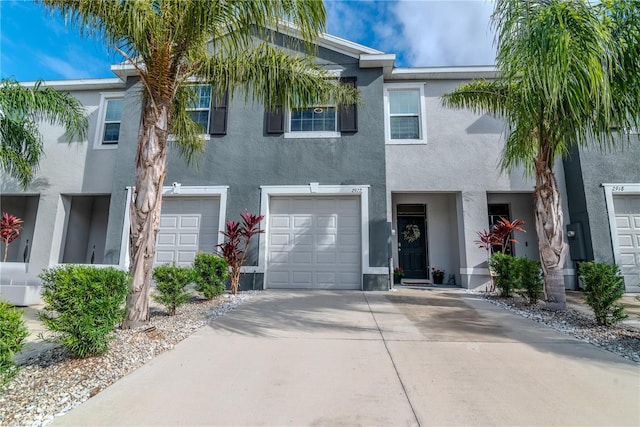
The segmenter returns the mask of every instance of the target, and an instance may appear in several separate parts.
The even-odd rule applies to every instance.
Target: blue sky
[[[474,65],[492,65],[494,56],[489,20],[493,4],[487,0],[325,0],[328,15],[327,24],[329,33],[376,49],[397,55],[396,66],[413,67]],[[82,39],[75,28],[67,28],[62,18],[49,14],[43,7],[28,0],[0,0],[0,78],[12,77],[20,81],[34,80],[40,78],[47,80],[115,77],[108,67],[117,59],[101,42],[90,39]]]

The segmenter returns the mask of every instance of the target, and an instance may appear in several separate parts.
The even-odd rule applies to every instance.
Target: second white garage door
[[[155,266],[173,262],[181,266],[190,266],[196,254],[200,250],[206,252],[213,252],[218,241],[219,205],[219,199],[210,197],[163,197],[160,225],[157,241]]]
[[[640,195],[622,195],[614,197],[615,214],[620,256],[620,267],[625,279],[625,283],[627,287],[636,286],[640,286]]]
[[[268,238],[268,262],[266,288],[333,289],[361,289],[361,247],[360,200],[356,197],[272,197],[270,201],[269,233]]]

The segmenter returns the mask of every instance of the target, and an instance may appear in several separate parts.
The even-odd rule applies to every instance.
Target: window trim
[[[112,150],[117,149],[120,142],[120,132],[119,134],[118,143],[110,144],[104,144],[102,143],[106,121],[106,114],[108,101],[120,99],[124,101],[125,92],[101,92],[100,95],[101,96],[98,111],[98,116],[96,130],[93,147],[98,150]],[[122,116],[119,124],[122,126]]]
[[[386,83],[384,87],[383,103],[384,111],[385,137],[385,143],[389,145],[416,144],[427,144],[426,110],[425,83]],[[419,104],[420,108],[419,119],[419,128],[420,138],[416,139],[391,139],[391,132],[390,97],[390,93],[395,91],[419,91]]]
[[[284,138],[287,139],[321,138],[341,138],[341,133],[339,130],[339,106],[334,104],[327,104],[325,105],[316,105],[309,107],[303,107],[306,108],[334,108],[335,120],[335,131],[291,131],[291,109],[286,108],[285,119],[285,127]]]

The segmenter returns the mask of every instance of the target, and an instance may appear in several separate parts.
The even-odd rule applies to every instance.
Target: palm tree
[[[492,20],[497,32],[497,79],[492,81],[473,81],[442,97],[444,105],[454,108],[468,108],[478,113],[489,113],[503,118],[507,126],[507,135],[501,159],[501,170],[511,171],[516,165],[523,165],[526,171],[535,176],[534,194],[536,227],[541,261],[545,275],[545,294],[550,307],[563,310],[567,307],[562,269],[568,250],[564,237],[561,198],[553,168],[558,158],[567,154],[571,145],[594,143],[607,147],[619,142],[625,135],[611,130],[635,127],[639,124],[640,70],[637,57],[640,52],[640,3],[636,0],[610,0],[595,4],[582,0],[497,0]]]
[[[357,91],[335,85],[326,72],[307,55],[289,55],[268,43],[270,36],[289,21],[295,26],[303,43],[302,49],[312,53],[314,39],[324,30],[326,13],[323,3],[316,0],[142,0],[136,1],[112,0],[40,0],[49,8],[60,12],[78,25],[82,31],[100,35],[135,68],[142,86],[142,121],[139,132],[135,172],[135,192],[131,201],[130,270],[133,280],[124,327],[132,327],[148,321],[148,294],[159,226],[163,182],[166,175],[167,145],[169,134],[176,135],[176,148],[189,161],[204,148],[204,142],[198,135],[202,130],[189,116],[185,109],[193,99],[192,81],[210,84],[220,94],[227,88],[232,96],[238,88],[244,92],[245,101],[252,100],[263,102],[267,107],[311,105],[331,99],[340,105],[357,102]]]
[[[43,147],[42,136],[38,129],[38,122],[43,121],[63,126],[70,141],[76,136],[81,139],[85,138],[88,125],[82,104],[69,94],[60,92],[52,88],[43,88],[43,81],[38,81],[31,87],[26,87],[19,84],[14,80],[2,79],[0,83],[0,167],[5,173],[18,181],[22,187],[26,188],[33,178],[36,169],[43,154]]]

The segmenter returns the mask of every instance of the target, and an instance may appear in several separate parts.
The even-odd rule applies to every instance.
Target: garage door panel
[[[284,246],[285,247],[290,245],[290,235],[288,234],[277,234],[275,233],[271,235],[271,237],[270,244],[274,247],[280,247]]]
[[[317,224],[318,228],[323,229],[332,229],[332,230],[337,228],[337,215],[318,215],[317,220]]]
[[[168,245],[172,246],[176,244],[176,235],[174,234],[159,234],[158,237],[157,246],[164,246]]]
[[[319,252],[316,256],[316,263],[321,265],[323,264],[334,265],[336,262],[336,254],[332,252]]]
[[[340,252],[338,259],[339,260],[339,264],[344,265],[351,265],[359,262],[360,258],[360,253],[358,252]]]
[[[313,263],[313,253],[310,251],[307,252],[297,252],[293,253],[291,259],[292,257],[291,262],[297,265],[305,265],[307,266]]]
[[[628,217],[617,216],[616,219],[616,225],[619,231],[620,230],[627,230],[631,229],[631,225],[630,218]]]
[[[275,266],[283,264],[288,264],[289,262],[289,252],[272,251],[271,253],[270,251],[268,258],[270,266],[271,265]]]
[[[304,229],[302,230],[309,229],[313,226],[313,216],[311,215],[295,215],[293,218],[293,227],[295,230]]]
[[[170,229],[174,229],[178,228],[178,223],[179,219],[177,217],[173,216],[161,216],[160,222],[160,226],[161,228]]]
[[[317,235],[316,236],[316,245],[320,247],[335,247],[336,245],[336,238],[337,236],[333,234],[319,234]]]
[[[621,248],[633,248],[634,246],[633,244],[634,236],[628,235],[620,234],[618,240],[619,240],[619,244]]]
[[[174,253],[173,251],[169,251],[157,250],[156,253],[156,264],[171,263],[174,259]]]
[[[637,261],[637,257],[633,254],[621,254],[621,267],[632,267],[636,265]]]
[[[316,273],[316,283],[321,286],[329,286],[334,285],[337,283],[336,278],[336,272],[327,271],[323,272],[324,271],[320,271]]]
[[[186,234],[184,233],[179,235],[179,245],[184,246],[197,246],[198,236],[197,234]]]
[[[289,277],[289,272],[287,271],[280,271],[274,270],[269,272],[270,281],[272,285],[277,286],[282,286],[286,285],[290,282]]]
[[[360,242],[360,227],[359,198],[349,197],[299,196],[301,197],[272,197],[270,201],[270,209],[268,245],[267,287],[306,288],[328,288],[361,289]],[[347,254],[345,260],[341,259],[343,252]],[[284,234],[289,240],[285,246]],[[290,256],[286,257],[281,252],[288,252]],[[289,273],[285,282],[285,270]]]
[[[313,241],[313,235],[305,234],[297,234],[293,236],[293,241],[294,249],[299,248],[312,247],[314,242]]]
[[[312,280],[313,276],[313,272],[308,270],[304,271],[293,271],[291,275],[293,282],[300,285],[304,287],[310,287],[313,282]]]
[[[290,218],[287,216],[272,216],[270,222],[270,227],[273,229],[289,229],[290,227]]]

